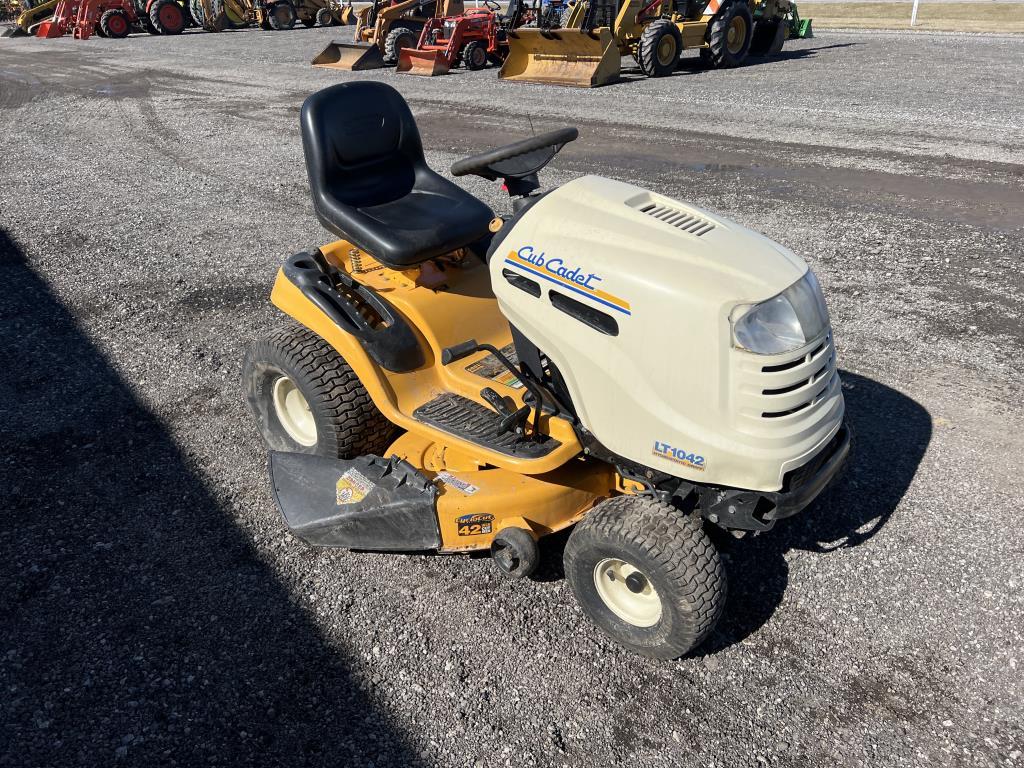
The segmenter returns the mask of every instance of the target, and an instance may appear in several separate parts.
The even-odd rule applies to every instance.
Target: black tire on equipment
[[[149,14],[150,22],[157,33],[167,35],[178,35],[185,29],[186,23],[184,8],[174,0],[156,0],[150,7]],[[162,12],[166,18],[161,17]]]
[[[707,56],[702,58],[716,68],[730,68],[739,66],[748,54],[753,31],[753,23],[750,10],[743,0],[734,0],[721,9],[709,26],[707,36],[709,47]],[[728,34],[733,22],[740,17],[745,25],[745,34],[741,45],[731,52],[728,43]]]
[[[471,41],[462,49],[462,60],[466,69],[473,71],[484,69],[488,63],[487,44],[483,41]]]
[[[250,407],[257,419],[259,429],[268,447],[273,450],[290,451],[347,459],[366,454],[382,455],[396,429],[375,406],[365,388],[346,361],[323,339],[308,329],[294,324],[279,329],[266,338],[251,345],[243,361],[243,387]],[[273,384],[282,374],[290,378],[305,398],[313,415],[318,439],[313,446],[303,446],[291,438],[280,423],[273,404]]]
[[[151,23],[147,12],[144,5],[139,6],[137,3],[136,7],[138,22],[140,27],[146,32],[153,35],[161,34]]]
[[[289,30],[294,27],[297,19],[297,15],[294,7],[289,0],[279,0],[268,7],[267,14],[269,25],[272,30],[279,31]]]
[[[672,505],[632,496],[619,496],[600,503],[576,526],[567,543],[564,555],[566,577],[583,610],[596,625],[620,644],[644,656],[662,659],[678,658],[695,648],[708,637],[721,615],[726,597],[725,573],[713,543],[704,531],[700,517],[683,514]],[[639,627],[620,618],[602,600],[595,584],[595,569],[606,558],[620,559],[641,571],[661,600],[661,616],[653,626]]]
[[[315,22],[319,25],[324,27],[333,26],[336,24],[336,18],[329,8],[324,7],[317,10],[315,18]]]
[[[103,36],[111,38],[122,39],[127,37],[131,28],[131,24],[127,13],[120,9],[109,9],[102,14],[98,26],[102,30]],[[111,26],[112,21],[114,26]]]
[[[663,77],[671,74],[677,69],[682,50],[682,39],[678,27],[669,20],[663,19],[649,23],[645,28],[640,39],[636,56],[639,65],[643,73],[648,77]],[[665,56],[666,51],[662,51],[663,46],[667,48],[670,44],[674,45],[674,51]]]
[[[106,38],[107,34],[104,31],[99,22],[97,22],[94,27],[94,33],[102,38]]]
[[[410,28],[402,26],[395,26],[388,33],[385,40],[384,55],[384,64],[393,65],[397,64],[399,58],[400,52],[403,48],[415,48],[418,43],[419,35]]]
[[[749,52],[751,56],[769,56],[778,54],[782,50],[785,39],[785,26],[781,19],[772,21],[760,21],[755,24]]]

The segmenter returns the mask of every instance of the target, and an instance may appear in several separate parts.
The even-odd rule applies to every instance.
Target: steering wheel
[[[456,161],[451,167],[451,173],[455,176],[476,175],[489,180],[506,179],[523,179],[537,174],[561,149],[564,145],[578,138],[578,131],[574,126],[551,131]]]
[[[494,12],[499,11],[501,7],[500,3],[495,0],[484,0],[484,5],[489,11]]]

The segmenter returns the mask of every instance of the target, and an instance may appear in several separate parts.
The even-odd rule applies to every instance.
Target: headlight
[[[802,278],[778,295],[755,305],[745,305],[736,308],[731,316],[733,342],[737,346],[757,354],[770,355],[779,354],[800,348],[822,335],[829,325],[829,316],[821,289],[812,271],[808,270]]]

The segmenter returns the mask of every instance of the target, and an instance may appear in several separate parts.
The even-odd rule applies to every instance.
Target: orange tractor
[[[132,25],[139,22],[134,8],[129,0],[62,0],[56,7],[53,18],[41,24],[37,33],[37,37],[50,38],[61,37],[69,31],[73,34],[74,39],[86,40],[95,32],[101,36],[113,38],[124,38],[129,34]]]
[[[397,68],[398,72],[428,76],[445,74],[461,62],[469,70],[483,69],[489,62],[500,66],[508,53],[507,32],[519,26],[523,17],[521,0],[511,0],[505,14],[500,14],[500,5],[494,0],[485,0],[485,8],[472,9],[455,16],[437,16],[427,21],[422,30],[417,46],[413,48],[403,48],[400,52]]]

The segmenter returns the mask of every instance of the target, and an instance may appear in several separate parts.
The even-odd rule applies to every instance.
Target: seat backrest
[[[335,85],[311,94],[303,104],[300,119],[306,166],[315,208],[319,218],[329,229],[336,230],[338,226],[324,214],[341,206],[363,208],[393,201],[407,195],[413,187],[418,170],[426,167],[420,135],[408,105],[395,89],[383,83],[362,81]]]

